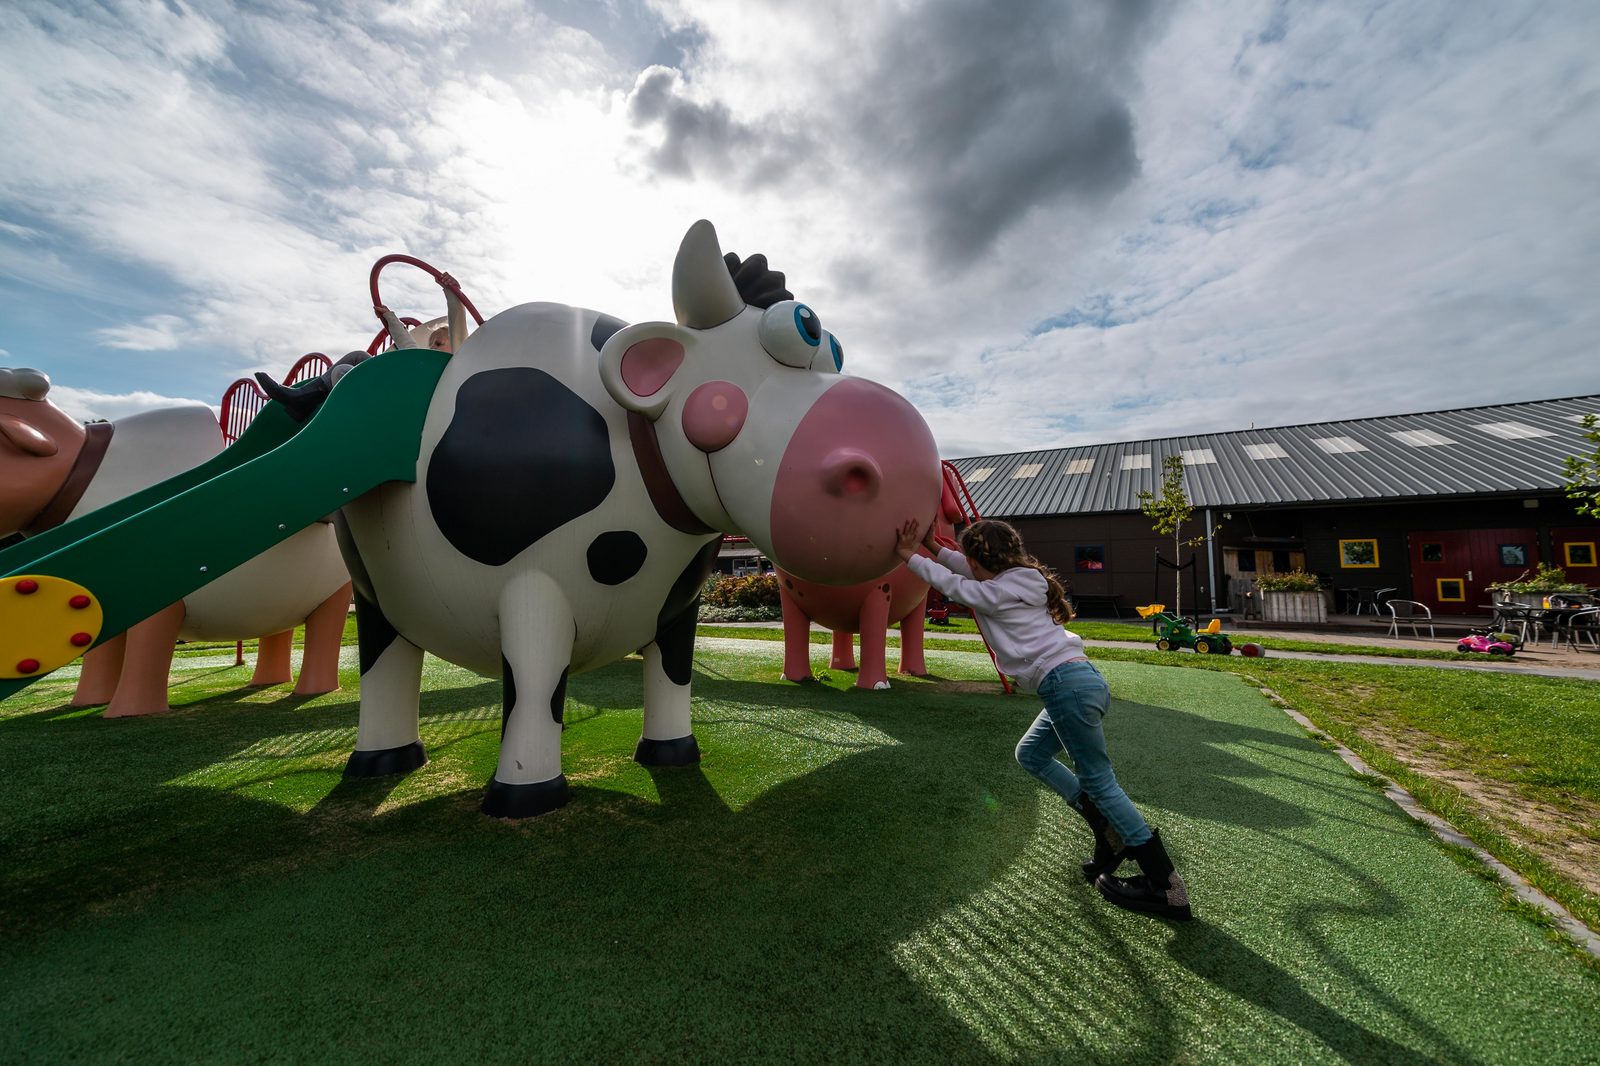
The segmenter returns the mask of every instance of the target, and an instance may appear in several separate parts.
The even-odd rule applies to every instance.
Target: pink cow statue
[[[106,718],[155,713],[169,709],[167,685],[176,640],[234,640],[261,636],[253,685],[281,684],[290,681],[292,629],[303,621],[307,627],[304,658],[295,695],[312,695],[338,690],[338,660],[352,589],[330,524],[320,523],[302,531],[88,653],[71,704],[77,706],[107,704]],[[219,421],[209,408],[197,405],[145,411],[114,422],[79,423],[48,400],[49,378],[38,370],[0,368],[0,534],[39,534],[201,464],[224,447]]]
[[[901,634],[899,673],[926,677],[923,638],[929,586],[902,564],[883,577],[845,587],[829,586],[803,580],[779,569],[785,650],[783,679],[798,682],[812,681],[809,632],[813,622],[833,631],[832,670],[855,670],[854,635],[860,633],[861,653],[856,688],[883,690],[891,688],[887,677],[886,630],[898,622]],[[953,539],[955,525],[963,516],[955,495],[947,481],[936,517],[936,534],[947,540]]]

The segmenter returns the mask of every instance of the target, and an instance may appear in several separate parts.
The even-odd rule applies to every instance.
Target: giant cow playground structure
[[[639,651],[644,659],[643,727],[633,757],[646,766],[690,765],[700,760],[689,709],[698,596],[725,534],[745,535],[783,570],[786,625],[811,618],[863,638],[862,687],[886,687],[883,629],[898,619],[903,625],[902,671],[922,673],[919,627],[927,590],[906,585],[894,549],[895,528],[910,516],[948,532],[966,515],[921,415],[903,398],[875,382],[843,375],[843,347],[762,256],[723,255],[711,223],[698,221],[685,234],[672,269],[674,320],[628,324],[601,312],[550,303],[525,303],[484,320],[452,279],[407,256],[386,256],[372,271],[372,302],[386,326],[367,349],[334,362],[313,352],[283,382],[237,383],[225,400],[222,434],[232,441],[161,481],[136,487],[0,550],[0,700],[89,651],[91,655],[245,565],[310,533],[336,541],[354,591],[361,677],[358,734],[344,773],[352,778],[405,773],[427,762],[418,723],[423,651],[502,681],[504,726],[498,763],[481,808],[494,817],[527,818],[563,806],[570,793],[561,766],[562,715],[567,678]],[[394,317],[378,297],[378,271],[395,260],[430,269],[444,289],[449,315],[429,323]],[[6,408],[6,448],[43,450]],[[82,447],[54,447],[56,465],[71,467]],[[801,679],[794,645],[784,674]],[[387,333],[395,346],[375,356]]]

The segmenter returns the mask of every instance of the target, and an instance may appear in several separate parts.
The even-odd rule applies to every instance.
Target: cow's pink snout
[[[856,449],[838,449],[824,462],[823,487],[832,496],[866,501],[877,497],[882,481],[882,474],[876,462],[868,455]]]
[[[776,564],[798,577],[823,584],[846,585],[879,578],[900,564],[894,550],[896,530],[910,518],[925,524],[933,519],[940,503],[942,484],[939,457],[930,431],[914,407],[893,391],[865,379],[846,378],[823,394],[799,423],[785,451],[775,485],[772,512],[772,547]]]

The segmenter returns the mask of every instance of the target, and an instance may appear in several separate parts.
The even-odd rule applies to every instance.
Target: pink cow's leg
[[[316,695],[339,690],[338,668],[342,638],[351,600],[351,585],[347,582],[315,609],[306,619],[303,659],[298,681],[293,691],[295,695]]]
[[[886,666],[886,633],[889,622],[888,614],[890,598],[889,587],[886,583],[881,590],[874,589],[868,593],[863,602],[860,618],[861,659],[856,688],[889,689]]]
[[[84,655],[82,672],[70,705],[79,707],[106,704],[113,699],[122,669],[127,636],[125,632]]]
[[[927,600],[925,595],[900,622],[901,647],[900,651],[899,672],[916,676],[927,676],[928,672],[925,662],[924,647],[924,631]]]
[[[262,636],[258,639],[258,654],[256,667],[250,682],[250,686],[268,686],[286,683],[292,679],[292,669],[291,658],[293,629]]]
[[[803,609],[787,587],[780,586],[780,600],[782,612],[784,637],[784,665],[781,677],[788,681],[801,682],[813,680],[810,662],[809,630],[810,622]]]
[[[854,650],[854,634],[848,631],[836,630],[833,634],[832,651],[830,665],[831,670],[852,671],[856,669],[856,664]]]
[[[181,601],[147,618],[127,631],[122,674],[115,693],[104,714],[105,718],[153,714],[168,710],[167,688],[174,646],[184,618],[185,608]]]

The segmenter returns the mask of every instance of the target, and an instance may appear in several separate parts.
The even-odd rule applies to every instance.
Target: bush
[[[777,612],[780,608],[779,584],[775,574],[754,574],[737,577],[714,574],[703,587],[701,597],[702,607],[727,608],[767,609]]]
[[[1301,569],[1284,572],[1263,574],[1255,579],[1256,589],[1268,591],[1318,591],[1321,587],[1318,577]]]
[[[1540,563],[1532,578],[1526,570],[1513,581],[1492,583],[1486,587],[1493,591],[1502,591],[1513,594],[1567,592],[1587,592],[1587,587],[1579,583],[1569,582],[1562,568],[1546,563]]]
[[[781,619],[781,607],[775,606],[749,607],[737,607],[709,606],[702,603],[698,617],[699,621],[710,623],[776,621]]]

